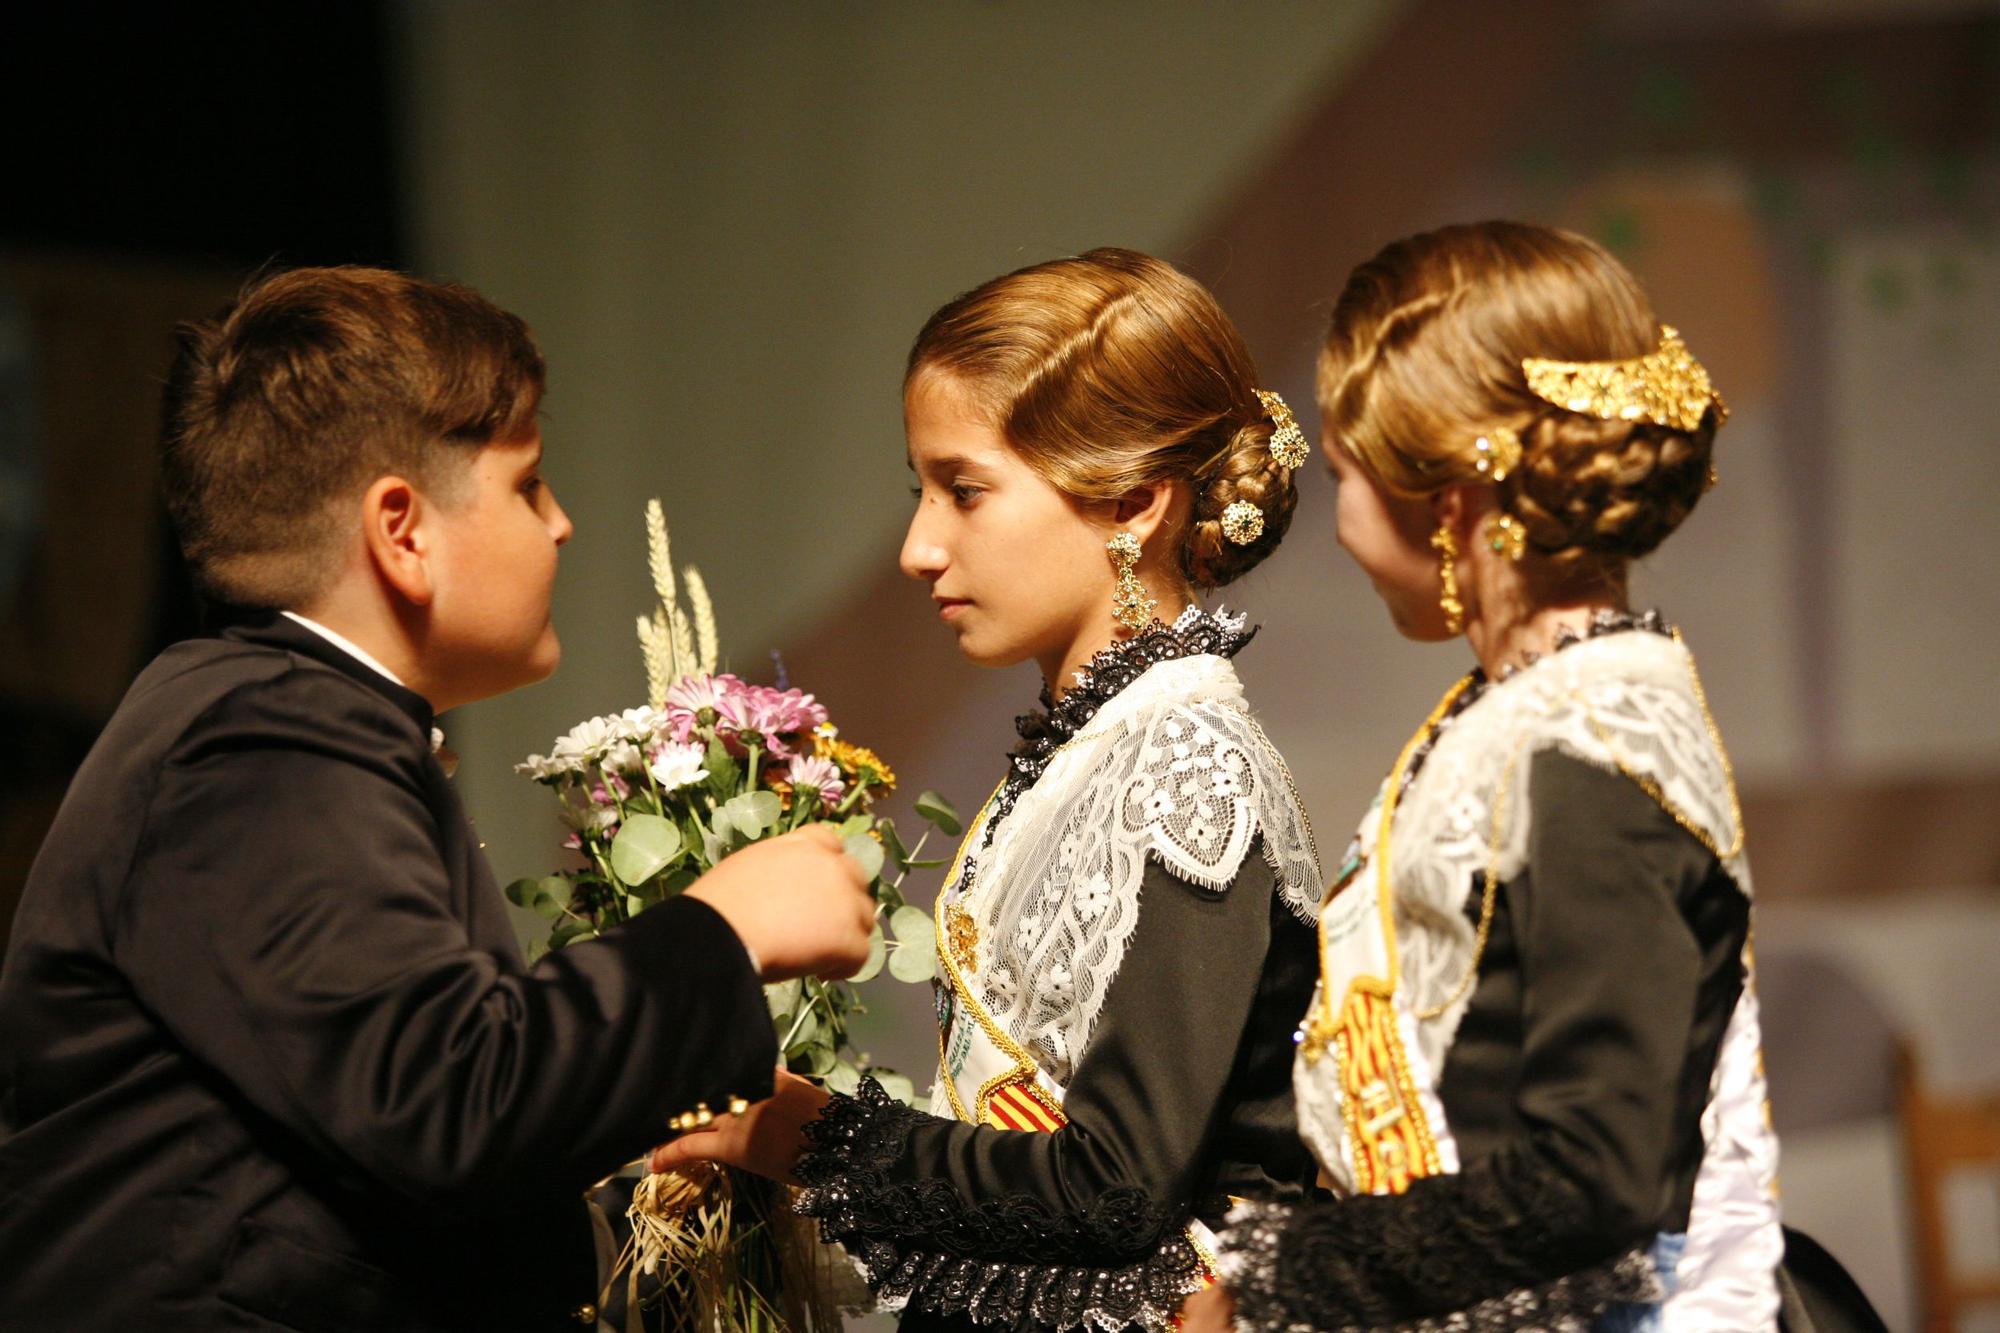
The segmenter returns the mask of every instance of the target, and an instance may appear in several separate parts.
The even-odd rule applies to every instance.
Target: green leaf
[[[884,818],[877,822],[876,827],[890,864],[898,870],[904,869],[912,855],[900,838],[892,819]]]
[[[610,860],[613,871],[624,884],[636,887],[658,874],[682,852],[682,837],[673,823],[659,816],[639,814],[628,817],[613,842]]]
[[[947,835],[956,836],[962,833],[963,825],[957,812],[950,802],[934,791],[925,791],[918,796],[915,802],[916,812]]]
[[[635,893],[625,895],[625,907],[628,918],[637,916],[651,904],[648,899]]]
[[[782,805],[777,795],[767,791],[754,791],[732,797],[717,809],[714,821],[718,835],[727,837],[731,830],[754,842],[782,820]]]
[[[821,1044],[813,1048],[809,1053],[809,1072],[812,1077],[825,1078],[837,1068],[838,1060],[833,1050]]]
[[[882,846],[863,833],[846,837],[843,844],[846,853],[857,862],[867,880],[872,881],[880,876],[885,859]]]
[[[871,933],[868,957],[859,970],[847,980],[858,985],[872,979],[883,969],[887,955],[887,941],[879,922]]]
[[[695,867],[684,867],[668,874],[661,882],[659,886],[662,898],[674,897],[684,891],[699,879],[702,872]]]
[[[573,895],[575,886],[567,876],[559,873],[537,879],[520,879],[509,884],[504,892],[510,902],[552,920],[562,916]]]
[[[874,824],[874,817],[868,814],[862,813],[851,815],[840,823],[839,832],[843,838],[868,833]]]
[[[935,974],[935,953],[933,948],[915,948],[905,942],[890,954],[888,960],[888,972],[898,980],[908,983],[918,983],[932,980]]]
[[[548,946],[552,949],[560,948],[578,938],[594,934],[594,928],[589,922],[572,918],[565,918],[557,923],[551,933]]]
[[[825,1077],[825,1087],[832,1092],[845,1095],[851,1095],[857,1090],[860,1080],[860,1071],[850,1062],[841,1059]]]
[[[914,1085],[910,1078],[890,1070],[878,1068],[868,1071],[869,1075],[875,1079],[889,1095],[909,1105],[916,1106],[916,1095]]]
[[[907,905],[894,912],[889,921],[889,925],[899,942],[916,947],[935,948],[935,927],[931,915],[923,909]]]
[[[795,1012],[802,994],[803,986],[801,979],[793,979],[764,986],[768,1006],[774,1020],[782,1016],[789,1016]]]
[[[907,862],[907,869],[926,869],[943,867],[950,863],[944,858],[937,859],[914,859]]]
[[[788,1056],[810,1049],[819,1035],[822,1025],[818,1012],[810,1012],[798,1021],[797,1030],[784,1050]]]

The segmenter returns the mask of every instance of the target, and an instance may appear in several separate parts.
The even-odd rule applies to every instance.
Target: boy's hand
[[[691,1132],[656,1148],[651,1155],[650,1170],[663,1172],[698,1161],[710,1161],[742,1169],[786,1183],[797,1184],[794,1169],[805,1148],[804,1126],[815,1119],[831,1098],[825,1090],[781,1068],[776,1073],[773,1097],[754,1104],[741,1115],[718,1117],[709,1128]]]
[[[832,979],[854,974],[867,959],[876,908],[858,864],[844,853],[839,835],[831,826],[815,825],[747,847],[725,859],[686,891],[721,915],[760,964],[762,981],[773,982],[809,974]]]

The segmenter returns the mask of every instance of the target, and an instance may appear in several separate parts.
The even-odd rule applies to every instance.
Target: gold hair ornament
[[[1460,553],[1455,535],[1447,524],[1441,524],[1430,539],[1431,546],[1440,553],[1440,587],[1439,604],[1444,613],[1448,632],[1453,638],[1462,633],[1464,628],[1464,607],[1459,595],[1454,565]]]
[[[1120,530],[1107,541],[1107,550],[1117,569],[1117,577],[1112,606],[1114,618],[1127,629],[1135,632],[1145,627],[1152,619],[1158,601],[1148,595],[1145,586],[1136,576],[1136,566],[1142,551],[1139,539],[1128,531]]]
[[[1306,462],[1310,451],[1306,439],[1290,409],[1277,392],[1259,389],[1255,393],[1276,428],[1268,445],[1275,461],[1288,469],[1297,470]]]
[[[1494,553],[1502,555],[1511,562],[1517,562],[1523,557],[1526,547],[1526,531],[1524,526],[1511,515],[1502,513],[1491,518],[1486,525],[1486,533],[1489,547]]]
[[[1521,363],[1530,392],[1557,407],[1606,420],[1643,421],[1682,431],[1694,430],[1711,404],[1716,408],[1719,423],[1727,419],[1728,409],[1700,362],[1696,360],[1673,327],[1662,325],[1658,350],[1647,355],[1626,360],[1574,362],[1529,358]]]
[[[1262,535],[1265,521],[1262,510],[1256,504],[1239,500],[1227,505],[1221,516],[1221,528],[1224,535],[1234,544],[1246,546],[1252,544]]]
[[[1474,470],[1497,485],[1518,467],[1522,453],[1522,445],[1518,432],[1509,427],[1496,427],[1474,440]]]

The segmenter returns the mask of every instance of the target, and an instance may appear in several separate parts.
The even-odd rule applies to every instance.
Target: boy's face
[[[438,506],[433,515],[437,536],[431,568],[434,590],[423,652],[439,711],[543,679],[555,669],[561,649],[549,614],[560,546],[571,537],[574,528],[540,474],[542,444],[538,430],[519,440],[495,442],[477,450],[455,501]]]

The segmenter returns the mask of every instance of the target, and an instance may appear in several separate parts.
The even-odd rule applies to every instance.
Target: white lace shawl
[[[1447,725],[1398,804],[1390,847],[1400,979],[1396,1005],[1407,1016],[1434,1008],[1450,994],[1474,960],[1475,929],[1464,908],[1492,858],[1493,810],[1503,773],[1511,779],[1496,867],[1503,883],[1523,871],[1535,815],[1526,793],[1534,753],[1557,749],[1611,771],[1645,775],[1721,849],[1737,842],[1727,767],[1695,692],[1692,657],[1678,641],[1645,630],[1609,634],[1560,649],[1492,687]],[[1676,1295],[1667,1305],[1667,1328],[1699,1326],[1696,1312],[1726,1290],[1738,1304],[1746,1328],[1768,1326],[1763,1316],[1776,1308],[1771,1274],[1782,1252],[1775,1195],[1777,1146],[1766,1112],[1754,985],[1749,981],[1730,1020],[1702,1121],[1705,1147]],[[1337,1179],[1347,1178],[1336,1061],[1295,1062],[1295,1088],[1303,1136]],[[1470,999],[1469,991],[1435,1018],[1415,1022],[1417,1049],[1410,1053],[1418,1081],[1433,1090]],[[1748,862],[1740,847],[1722,866],[1747,898],[1752,892]],[[1362,823],[1362,848],[1372,851],[1379,826],[1379,802]]]
[[[1032,1053],[1054,1083],[1065,1086],[1092,1032],[1137,923],[1141,883],[1147,857],[1205,891],[1226,891],[1258,835],[1284,901],[1308,923],[1315,918],[1321,880],[1311,833],[1285,765],[1243,703],[1241,684],[1226,657],[1204,653],[1155,664],[1112,698],[1065,744],[1000,824],[978,862],[976,887],[966,904],[978,928],[978,968],[967,977],[994,1019]]]

